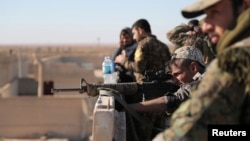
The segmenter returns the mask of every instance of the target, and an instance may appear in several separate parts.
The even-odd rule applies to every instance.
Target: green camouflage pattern
[[[185,46],[193,46],[199,48],[203,55],[203,61],[206,63],[204,64],[209,64],[215,57],[215,52],[213,52],[214,49],[207,37],[208,36],[200,35],[190,35],[185,32],[188,32],[190,30],[187,24],[179,24],[181,25],[177,26],[173,29],[168,32],[167,33],[167,37],[170,42],[174,44],[174,48],[173,51],[174,51],[179,48]]]
[[[159,41],[156,37],[152,35],[148,35],[148,36],[141,40],[138,44],[136,51],[135,50],[134,62],[125,61],[124,65],[125,65],[126,68],[133,71],[135,75],[137,83],[138,82],[142,82],[144,78],[144,74],[146,70],[150,70],[157,71],[161,70],[166,69],[167,62],[171,59],[169,58],[171,58],[169,49],[167,45]]]
[[[225,47],[219,46],[223,50],[218,50],[218,55],[217,59],[213,60],[207,68],[206,74],[201,81],[197,88],[191,92],[191,98],[183,103],[181,105],[173,114],[171,120],[171,127],[166,130],[158,136],[154,141],[177,141],[182,140],[189,141],[204,141],[208,139],[207,131],[207,125],[214,124],[250,124],[250,72],[250,37],[242,36],[248,34],[239,34],[238,29],[246,29],[241,31],[244,33],[250,31],[249,22],[247,24],[239,23],[239,25],[247,27],[237,27],[229,33],[225,34],[223,40],[230,42],[230,43],[223,42],[224,45],[228,44],[232,46]],[[234,39],[238,39],[238,42],[233,43],[226,38],[227,34],[230,39],[234,35]],[[249,15],[250,10],[246,10],[239,18],[240,20],[245,15]],[[243,20],[240,22],[244,22],[248,20]]]

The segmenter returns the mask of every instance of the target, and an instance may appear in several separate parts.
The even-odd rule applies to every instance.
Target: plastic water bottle
[[[102,62],[102,66],[103,76],[104,84],[107,84],[116,83],[116,81],[114,77],[114,64],[112,60],[111,60],[109,56],[105,56],[104,59],[103,64]]]

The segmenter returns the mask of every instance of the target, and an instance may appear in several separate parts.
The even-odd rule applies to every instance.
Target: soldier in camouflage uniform
[[[243,124],[250,125],[250,69],[250,62],[249,58],[250,54],[250,0],[199,0],[198,2],[182,10],[183,17],[190,18],[206,13],[203,26],[203,31],[207,32],[212,42],[217,44],[217,58],[211,62],[206,71],[206,75],[204,76],[196,90],[191,92],[191,98],[181,104],[179,108],[173,113],[171,120],[171,127],[156,136],[152,141],[174,141],[183,140],[187,141],[189,140],[204,141],[208,139],[208,130],[207,125],[218,124],[222,125],[225,124]]]
[[[152,100],[145,101],[138,103],[129,104],[130,108],[138,112],[166,112],[168,116],[169,115],[180,105],[180,103],[184,101],[189,98],[189,94],[191,90],[191,88],[198,84],[198,83],[201,79],[205,73],[206,66],[203,60],[203,56],[200,50],[197,48],[189,46],[185,46],[176,50],[173,55],[170,61],[169,65],[173,78],[175,84],[180,86],[180,87],[177,91],[173,93],[169,92],[163,96]]]
[[[170,42],[174,44],[174,49],[172,50],[175,50],[183,46],[194,46],[200,49],[203,54],[203,59],[206,64],[208,64],[214,59],[216,54],[214,50],[214,45],[210,43],[209,39],[207,38],[206,34],[202,33],[201,30],[199,23],[199,21],[195,19],[188,21],[188,24],[184,24],[184,23],[177,26],[173,29],[168,32],[167,33],[167,37]]]
[[[144,74],[146,70],[154,71],[156,72],[160,70],[165,70],[166,64],[170,59],[170,52],[168,46],[157,39],[156,36],[152,35],[150,25],[147,20],[143,19],[138,19],[132,26],[133,37],[137,42],[138,44],[135,53],[134,61],[128,61],[124,56],[120,55],[120,56],[116,58],[115,62],[118,63],[122,64],[129,70],[133,71],[135,75],[137,83],[138,82],[142,82],[144,78],[145,80]]]
[[[160,70],[165,70],[168,62],[171,58],[170,53],[168,46],[157,39],[156,36],[152,35],[150,25],[146,19],[138,19],[132,26],[133,39],[137,41],[137,47],[135,52],[134,61],[130,61],[126,59],[124,55],[120,55],[116,57],[115,62],[118,63],[122,64],[127,69],[134,72],[134,75],[136,79],[136,82],[140,83],[144,81],[145,77],[144,75],[146,71],[154,71],[156,72]],[[135,127],[128,127],[127,134],[127,140],[135,140],[135,138],[138,138],[138,140],[143,141],[147,141],[151,140],[151,136],[155,131],[149,128],[145,127],[144,127],[137,122],[132,120],[129,121],[127,120],[127,125],[129,125],[128,123],[133,123]],[[160,114],[150,113],[145,113],[141,114],[141,116],[149,120],[153,123],[155,124],[159,124],[161,116]],[[136,101],[138,102],[140,97],[138,99],[135,95],[134,97],[126,97],[126,102],[128,103],[132,103]],[[133,133],[131,133],[132,128],[135,128],[136,134],[135,136],[139,135],[137,136],[139,137],[134,137],[132,138]]]
[[[181,87],[175,92],[168,92],[163,96],[151,100],[147,100],[142,102],[129,104],[128,106],[135,111],[141,114],[147,113],[147,116],[143,115],[143,116],[148,122],[147,124],[154,122],[154,127],[157,127],[159,129],[166,129],[169,125],[169,121],[170,117],[173,112],[180,104],[182,102],[189,98],[189,94],[191,87],[196,85],[204,74],[206,68],[204,63],[202,54],[199,49],[190,46],[186,46],[176,50],[169,63],[169,66],[173,76],[174,76],[174,83]],[[144,125],[139,125],[138,123],[137,130],[138,138],[142,141],[148,141],[155,137],[160,131],[158,130],[153,130],[149,128],[144,127]],[[154,117],[147,117],[150,115],[161,115]],[[132,140],[134,139],[129,139]]]

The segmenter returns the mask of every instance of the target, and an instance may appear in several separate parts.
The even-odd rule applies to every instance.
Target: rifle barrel
[[[83,90],[79,88],[71,88],[65,89],[66,88],[62,89],[51,89],[52,94],[53,93],[62,92],[69,92],[76,91],[81,93],[82,91],[83,93]]]

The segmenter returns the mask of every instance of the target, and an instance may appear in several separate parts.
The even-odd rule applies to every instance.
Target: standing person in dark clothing
[[[119,55],[124,55],[128,61],[134,61],[134,55],[137,45],[136,41],[134,40],[133,39],[133,35],[131,29],[128,27],[126,27],[121,30],[119,38],[120,38],[119,44],[119,48],[115,51],[113,56],[112,58],[114,62],[115,60],[115,58]],[[118,63],[116,63],[115,66],[115,70],[118,74],[118,82],[122,83],[123,82],[134,82],[135,80],[135,78],[133,72],[126,69],[122,64]]]

